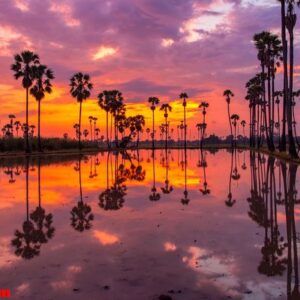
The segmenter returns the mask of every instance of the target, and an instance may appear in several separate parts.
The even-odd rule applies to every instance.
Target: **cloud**
[[[248,118],[247,107],[243,98],[245,94],[244,84],[256,69],[257,62],[256,53],[251,40],[254,33],[264,30],[280,31],[280,11],[279,2],[269,5],[266,1],[246,0],[175,0],[171,1],[151,0],[103,0],[99,6],[99,0],[43,0],[18,0],[13,1],[0,1],[0,68],[5,71],[0,83],[20,88],[20,83],[15,81],[9,68],[12,61],[12,54],[29,47],[40,54],[42,61],[54,70],[56,76],[55,85],[66,88],[59,101],[61,110],[67,110],[70,99],[67,95],[69,78],[75,72],[82,71],[90,73],[95,87],[92,96],[106,88],[116,88],[121,90],[126,98],[135,103],[143,103],[148,97],[156,94],[166,99],[178,97],[178,93],[183,90],[189,91],[197,99],[204,97],[210,101],[210,108],[219,124],[211,124],[211,130],[220,134],[225,134],[226,117],[222,116],[226,105],[222,98],[222,89],[229,88],[235,91],[236,96],[232,109],[239,109],[242,118]],[[73,119],[61,129],[60,135],[68,128],[72,129]],[[3,102],[9,91],[0,91],[0,98]],[[297,52],[300,46],[296,43],[296,64],[300,64]],[[47,114],[47,107],[45,103],[43,113]],[[296,37],[300,34],[297,28]],[[51,132],[50,126],[47,132]]]

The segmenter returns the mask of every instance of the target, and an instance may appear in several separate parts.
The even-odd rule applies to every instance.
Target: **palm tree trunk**
[[[81,149],[81,122],[82,106],[82,101],[80,101],[80,105],[79,116],[79,132],[78,145],[80,151]]]
[[[272,125],[273,120],[272,117],[272,100],[271,83],[271,70],[269,65],[268,68],[268,123],[269,137],[270,149],[272,152],[275,151],[274,140],[273,142]]]
[[[109,131],[108,126],[108,111],[106,111],[106,131],[107,145],[108,149],[110,149],[109,136],[109,134],[108,129]]]
[[[293,135],[293,128],[292,109],[293,89],[293,82],[294,62],[294,35],[292,30],[290,33],[290,79],[289,94],[287,106],[287,122],[288,128],[289,148],[289,154],[294,158],[298,158],[295,142]]]
[[[264,119],[265,131],[266,136],[267,144],[269,151],[274,151],[274,150],[271,145],[269,133],[269,129],[268,122],[267,114],[266,97],[265,79],[264,77],[265,71],[265,67],[263,63],[262,65],[262,83],[263,107],[263,115]]]
[[[282,127],[282,131],[279,149],[279,151],[284,152],[286,151],[286,110],[287,106],[288,90],[288,79],[287,58],[287,44],[286,35],[285,14],[285,0],[281,0],[281,30],[283,49],[283,65],[284,69],[283,88],[283,104],[282,123],[283,121]]]
[[[232,127],[230,113],[230,105],[228,102],[227,108],[229,121],[230,127],[231,141],[231,145],[233,148],[233,136]]]
[[[38,104],[38,148],[40,153],[42,151],[41,142],[41,138],[40,125],[41,109],[40,107],[41,105],[40,101],[41,102],[39,99]]]
[[[92,142],[92,121],[90,118],[90,139]]]

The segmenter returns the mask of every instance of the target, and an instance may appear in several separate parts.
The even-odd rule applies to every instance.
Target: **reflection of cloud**
[[[64,273],[64,279],[59,280],[50,282],[50,286],[55,290],[66,290],[71,288],[73,284],[74,280],[74,276],[82,271],[82,267],[78,265],[69,265]]]
[[[119,241],[119,239],[116,235],[110,234],[106,232],[97,230],[94,230],[94,236],[102,245],[107,246],[105,245],[110,245],[114,244]]]
[[[72,285],[72,282],[68,280],[62,280],[58,281],[55,281],[50,283],[51,287],[55,290],[63,290],[70,289]]]
[[[164,244],[164,248],[166,252],[171,252],[176,251],[177,248],[175,244],[170,242],[165,242]]]
[[[19,296],[23,296],[27,294],[28,294],[28,293],[30,289],[30,284],[27,282],[25,282],[16,287],[15,292],[16,295]]]
[[[202,275],[204,274],[206,279],[209,278],[209,279],[214,278],[214,283],[219,289],[224,291],[229,292],[233,295],[236,294],[236,290],[239,286],[239,282],[237,277],[233,274],[235,266],[234,263],[234,259],[230,257],[221,257],[215,256],[207,250],[197,247],[189,247],[188,251],[190,254],[190,256],[184,256],[181,260],[185,263],[192,269],[199,273],[199,283],[198,281],[199,287],[202,283],[203,279]]]
[[[10,246],[10,238],[8,237],[3,237],[1,238],[0,239],[0,268],[8,268],[11,266],[11,262],[12,263],[19,260],[19,258],[17,257],[12,253],[9,244]]]

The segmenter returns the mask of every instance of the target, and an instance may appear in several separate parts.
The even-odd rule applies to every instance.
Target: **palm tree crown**
[[[87,99],[91,95],[91,91],[93,87],[93,85],[90,81],[90,77],[88,74],[84,74],[80,72],[78,72],[71,77],[70,82],[70,88],[71,86],[70,92],[73,97],[79,102],[81,102]]]

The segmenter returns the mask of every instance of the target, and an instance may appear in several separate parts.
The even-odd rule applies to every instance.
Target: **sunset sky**
[[[79,105],[69,95],[69,79],[73,73],[80,71],[90,73],[94,86],[92,97],[83,104],[83,120],[84,128],[88,128],[88,116],[93,115],[99,118],[98,124],[104,134],[104,114],[97,105],[96,95],[105,89],[118,89],[123,92],[128,109],[129,114],[143,113],[149,127],[151,116],[147,101],[149,96],[158,96],[162,103],[169,102],[173,107],[170,119],[174,128],[182,118],[182,107],[178,99],[179,92],[186,91],[190,97],[188,104],[189,132],[193,130],[191,137],[195,136],[195,124],[200,121],[200,113],[197,108],[200,101],[204,99],[210,103],[208,111],[208,134],[214,133],[220,135],[228,134],[226,103],[222,95],[224,89],[230,88],[236,95],[232,104],[232,110],[248,121],[248,105],[244,98],[245,94],[244,83],[259,70],[255,50],[251,40],[254,33],[265,30],[280,34],[280,2],[273,0],[95,0],[0,0],[0,90],[1,108],[0,113],[1,127],[7,123],[8,114],[13,113],[23,122],[25,113],[25,92],[21,87],[21,82],[14,79],[10,66],[13,61],[13,55],[27,48],[40,54],[41,62],[54,70],[56,78],[54,82],[54,93],[42,101],[42,134],[49,136],[61,136],[66,132],[73,136],[73,124],[78,122]],[[295,88],[299,88],[299,22],[296,27],[296,67]],[[36,115],[37,103],[31,98],[30,103],[30,124],[36,124]],[[156,111],[158,123],[162,120],[163,113]],[[279,81],[278,89],[282,87]]]

